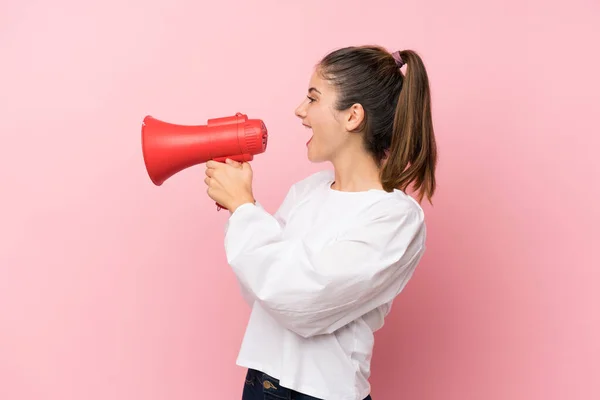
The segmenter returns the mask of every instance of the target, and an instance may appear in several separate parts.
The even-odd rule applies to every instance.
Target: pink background
[[[310,165],[304,156],[307,134],[292,113],[304,95],[312,67],[329,49],[352,44],[379,43],[392,50],[410,48],[421,52],[430,73],[436,129],[440,149],[439,190],[433,207],[426,206],[430,236],[426,257],[377,338],[373,369],[374,399],[487,399],[600,399],[600,330],[599,149],[600,60],[598,49],[600,7],[598,1],[368,1],[301,1],[205,2],[177,0],[116,2],[4,0],[0,6],[0,165],[0,400],[146,400],[239,399],[245,372],[234,363],[248,314],[222,251],[222,229],[228,213],[217,211],[205,192],[202,166],[183,171],[158,189],[149,182],[141,159],[140,124],[146,113],[170,122],[194,124],[240,111],[265,120],[270,132],[269,151],[254,161],[256,196],[273,212],[291,183],[326,165]]]

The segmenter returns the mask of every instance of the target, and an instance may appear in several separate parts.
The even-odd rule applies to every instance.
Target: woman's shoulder
[[[298,194],[306,193],[313,190],[317,188],[325,185],[329,182],[331,182],[334,176],[334,172],[331,170],[324,169],[326,170],[321,170],[309,174],[297,181],[292,185],[292,189]]]
[[[382,190],[374,189],[362,192],[330,192],[338,194],[337,200],[344,199],[357,206],[362,205],[367,208],[374,208],[380,210],[393,211],[400,214],[410,213],[423,214],[423,210],[419,202],[404,191],[396,189],[390,192]],[[324,169],[309,174],[294,183],[290,188],[296,196],[308,195],[318,189],[322,189],[328,191],[330,184],[335,180],[335,172],[330,169]]]
[[[329,169],[324,169],[308,174],[303,178],[296,182],[296,185],[312,185],[326,182],[334,178],[334,171]]]

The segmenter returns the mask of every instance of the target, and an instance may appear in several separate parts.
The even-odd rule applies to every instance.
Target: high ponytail
[[[414,189],[418,194],[419,202],[426,196],[430,203],[436,188],[435,171],[437,160],[437,149],[434,134],[431,109],[431,103],[428,76],[422,60],[416,52],[409,50],[399,52],[400,57],[407,67],[395,112],[393,124],[393,131],[388,158],[383,167],[381,175],[382,183],[386,191],[395,188],[406,190],[412,184]]]
[[[346,110],[356,103],[361,104],[365,112],[363,124],[355,132],[362,133],[365,146],[381,169],[381,183],[386,192],[396,189],[407,191],[411,185],[417,192],[419,202],[426,196],[430,203],[436,188],[435,173],[437,158],[437,151],[432,120],[428,77],[422,61],[416,52],[409,50],[402,51],[391,54],[379,46],[344,47],[329,53],[320,61],[320,71],[323,77],[336,87],[338,93],[337,110]],[[405,64],[407,73],[405,77],[400,68]]]

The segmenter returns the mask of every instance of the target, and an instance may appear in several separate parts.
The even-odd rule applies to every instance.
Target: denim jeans
[[[278,380],[257,370],[249,369],[245,379],[245,384],[243,389],[242,400],[323,400],[288,389],[280,386]],[[370,395],[363,400],[372,400]]]

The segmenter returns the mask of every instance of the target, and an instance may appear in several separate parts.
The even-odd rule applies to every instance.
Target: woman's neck
[[[335,173],[335,180],[331,188],[335,190],[351,192],[363,191],[375,189],[383,190],[380,179],[380,171],[376,163],[372,157],[362,150],[361,152],[346,152],[337,156],[332,162]]]

